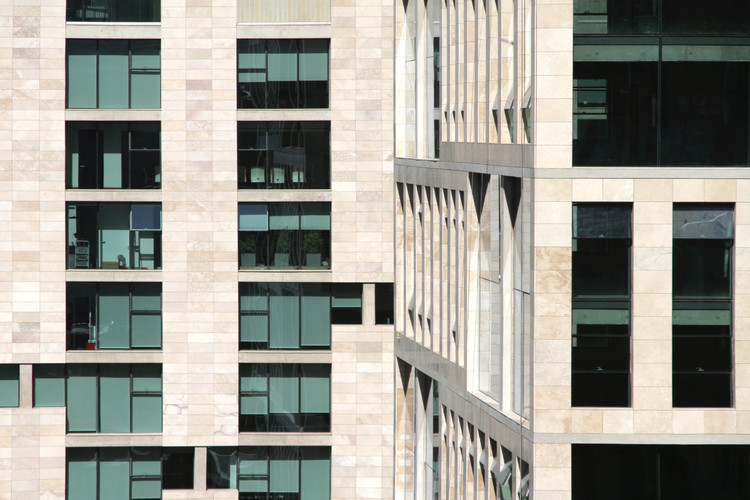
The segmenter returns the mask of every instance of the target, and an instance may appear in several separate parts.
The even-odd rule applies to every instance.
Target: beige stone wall
[[[65,446],[230,446],[260,444],[320,444],[332,446],[332,499],[392,497],[393,326],[374,325],[374,282],[393,282],[393,205],[392,128],[393,8],[391,2],[330,0],[330,20],[316,25],[239,25],[237,1],[162,0],[162,22],[154,25],[65,24],[65,0],[0,0],[0,201],[2,241],[0,249],[0,362],[21,364],[21,407],[0,410],[0,498],[65,498]],[[262,353],[238,353],[238,282],[243,281],[283,281],[364,282],[363,326],[334,326],[331,352],[323,354],[332,364],[332,430],[321,436],[238,435],[238,363],[257,361]],[[65,435],[65,408],[33,408],[31,401],[31,364],[74,362],[151,362],[163,364],[163,433],[155,435]],[[154,281],[163,283],[163,349],[159,352],[65,352],[65,281]],[[161,38],[161,110],[65,110],[65,37],[72,38]],[[162,122],[162,189],[138,191],[66,191],[65,187],[65,120],[153,120]],[[330,110],[236,110],[236,54],[237,38],[330,38]],[[331,120],[331,189],[312,192],[237,192],[237,120]],[[149,201],[162,203],[163,270],[151,271],[66,270],[65,201]],[[280,272],[237,271],[237,205],[238,201],[330,201],[332,205],[332,272]],[[237,491],[164,492],[164,498],[237,498]],[[314,361],[322,355],[318,352],[300,352],[279,360]]]

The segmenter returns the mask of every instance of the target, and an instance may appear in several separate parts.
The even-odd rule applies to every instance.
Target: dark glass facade
[[[631,206],[626,204],[575,204],[573,208],[572,313],[572,406],[583,406],[626,407],[630,405],[630,358],[631,260],[632,233],[631,228]]]
[[[575,2],[574,61],[573,164],[583,166],[749,166],[748,134],[749,106],[750,23],[747,14],[750,4],[747,0],[729,1],[719,6],[710,2],[665,0],[637,0],[598,2],[579,0]]]

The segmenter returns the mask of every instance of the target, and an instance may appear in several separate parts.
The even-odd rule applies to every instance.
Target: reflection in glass
[[[656,111],[654,107],[657,89],[657,64],[648,62],[596,63],[574,63],[574,109],[573,164],[581,165],[654,165],[656,161]]]
[[[160,122],[66,122],[66,187],[85,189],[159,189],[161,180]]]
[[[67,0],[67,12],[66,21],[71,22],[160,22],[160,0]]]
[[[239,240],[240,268],[260,267],[305,268],[330,269],[330,203],[320,202],[281,202],[279,203],[262,204],[240,203],[239,208]]]
[[[573,206],[572,306],[572,375],[571,394],[573,406],[626,407],[630,405],[630,291],[632,231],[631,214],[632,206],[624,204],[608,204],[580,203]]]
[[[327,108],[329,99],[328,76],[329,39],[306,39],[302,40],[284,39],[268,40],[238,40],[238,108]]]
[[[68,204],[67,233],[67,269],[161,269],[161,205],[145,203],[100,203],[79,202]]]
[[[242,364],[240,368],[240,432],[326,432],[330,430],[330,365],[310,364]]]
[[[124,349],[161,349],[161,283],[102,283],[68,282],[66,300],[67,350]]]
[[[240,188],[271,189],[325,189],[330,187],[330,122],[239,122],[238,127],[238,179]]]

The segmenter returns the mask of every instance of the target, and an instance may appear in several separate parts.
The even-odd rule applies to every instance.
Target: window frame
[[[95,430],[70,430],[70,415],[66,412],[66,434],[106,434],[117,433],[122,431],[102,431],[102,412],[101,391],[102,367],[127,367],[128,371],[129,397],[128,401],[129,411],[129,431],[123,431],[131,434],[159,434],[163,432],[163,369],[161,364],[151,363],[128,363],[96,364],[70,363],[65,365],[65,406],[67,410],[70,403],[69,399],[71,391],[69,386],[70,374],[70,367],[88,366],[94,368],[95,375],[84,375],[88,377],[95,377],[95,394],[88,397],[94,400],[96,409],[94,413],[94,424]],[[135,413],[134,409],[136,398],[159,398],[161,410],[159,414],[159,430],[139,431],[133,431]],[[160,390],[156,391],[134,389],[134,383],[136,376],[133,368],[137,366],[142,367],[155,367],[159,369]],[[140,378],[148,378],[146,375]]]
[[[572,239],[571,300],[571,407],[613,407],[627,408],[632,406],[633,362],[632,342],[633,338],[633,203],[577,203],[573,204]],[[584,293],[576,292],[576,260],[575,255],[578,250],[578,240],[603,241],[608,248],[606,255],[615,256],[618,250],[627,252],[627,281],[624,285],[625,295],[592,292]],[[624,333],[618,333],[616,327],[622,323],[609,323],[598,325],[607,329],[599,333],[579,333],[577,327],[584,325],[597,325],[597,323],[576,323],[576,311],[597,310],[613,312],[612,316],[623,316],[618,311],[626,311],[627,323]],[[595,350],[597,344],[605,346],[603,352],[600,347],[599,356],[604,356],[604,361],[617,364],[612,358],[619,356],[627,356],[627,369],[617,368],[576,368],[576,358],[585,356],[585,351],[576,356],[576,349],[586,348],[578,344],[584,340],[592,345]],[[626,392],[618,396],[625,399],[618,402],[601,397],[592,399],[592,394],[575,394],[583,388],[591,392],[592,387],[586,387],[594,382],[603,383],[602,375],[612,379],[619,375],[625,375],[627,382]],[[613,209],[612,218],[605,219],[604,214],[596,218],[601,222],[607,221],[603,226],[590,233],[594,228],[579,229],[580,218],[578,214],[580,207],[591,211]],[[610,342],[616,347],[617,340],[624,340],[625,348],[606,350]],[[628,223],[627,228],[622,224],[626,219]],[[593,379],[584,385],[585,379]],[[612,391],[601,391],[609,395]],[[624,211],[618,215],[617,210]]]
[[[66,76],[65,97],[66,109],[136,109],[157,110],[161,108],[161,39],[84,39],[68,38],[66,42]],[[127,72],[128,78],[126,83],[128,107],[102,107],[100,102],[101,94],[100,73],[101,44],[114,41],[126,41],[128,62]],[[87,42],[95,44],[93,54],[84,53],[83,55],[89,55],[95,57],[94,71],[95,107],[70,107],[71,78],[69,61],[71,46],[86,46],[81,42]],[[157,95],[158,102],[156,107],[138,108],[133,106],[133,75],[140,74],[159,75],[159,89]],[[151,42],[158,45],[159,59],[159,68],[133,68],[133,49],[134,42],[145,46],[145,42]]]

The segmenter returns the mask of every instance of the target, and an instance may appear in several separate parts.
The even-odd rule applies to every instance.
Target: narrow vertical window
[[[572,273],[572,406],[583,406],[626,407],[630,405],[630,337],[631,277],[631,206],[626,204],[574,204],[573,209]]]
[[[726,204],[675,204],[673,220],[673,407],[732,407],[732,269],[734,233],[734,219],[733,206]]]

